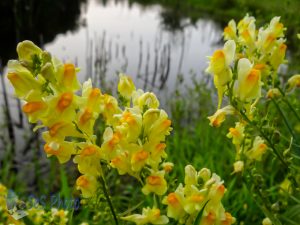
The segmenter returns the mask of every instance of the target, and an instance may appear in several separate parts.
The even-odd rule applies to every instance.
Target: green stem
[[[118,225],[118,221],[117,216],[112,203],[110,199],[110,198],[107,187],[105,180],[103,175],[99,177],[100,182],[102,186],[104,194],[110,209],[114,219],[116,225]]]
[[[283,100],[294,114],[299,121],[300,121],[300,117],[294,108],[291,104],[286,97],[286,96],[282,89],[278,87],[278,89],[282,95],[284,97],[282,98]]]
[[[276,101],[272,98],[272,102],[273,102],[276,108],[282,117],[284,121],[284,122],[286,125],[290,133],[293,137],[295,140],[295,135],[292,128],[291,127],[286,117],[279,106]]]
[[[267,141],[269,145],[273,150],[273,151],[278,158],[286,168],[290,168],[289,167],[287,163],[281,155],[275,146],[269,138],[263,131],[262,129],[255,124],[252,123],[252,122],[247,116],[244,112],[240,111],[240,113],[245,120],[251,125],[255,127],[260,133],[261,136]]]

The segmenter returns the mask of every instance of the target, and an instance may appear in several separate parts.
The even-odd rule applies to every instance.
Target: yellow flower
[[[143,149],[140,149],[132,154],[131,159],[131,166],[133,171],[138,172],[145,166],[149,157],[149,152]]]
[[[158,171],[156,172],[152,171],[151,175],[149,175],[146,179],[146,183],[144,187],[142,188],[142,192],[146,195],[151,194],[149,193],[154,193],[158,195],[164,195],[167,190],[167,183],[164,177],[165,172],[163,171]]]
[[[276,48],[272,53],[271,57],[270,58],[270,62],[276,72],[278,68],[284,61],[285,56],[287,47],[283,42],[282,44],[281,44],[277,47]]]
[[[194,167],[191,165],[187,165],[185,168],[185,177],[184,182],[186,186],[197,185],[198,181],[198,174]]]
[[[203,179],[204,183],[205,182],[209,180],[211,176],[211,172],[210,170],[206,168],[202,168],[198,173],[198,176]]]
[[[169,173],[173,170],[174,164],[170,162],[166,162],[162,163],[163,170],[167,173]]]
[[[141,110],[143,110],[145,106],[146,108],[147,109],[157,109],[159,106],[159,102],[157,98],[154,93],[150,92],[147,92],[143,94],[138,98],[138,105]]]
[[[120,132],[123,137],[129,142],[136,142],[139,137],[142,130],[142,116],[136,108],[128,108],[121,114],[115,115],[115,118],[118,118],[118,124],[116,127],[116,131]]]
[[[16,96],[22,99],[26,100],[28,95],[32,92],[36,92],[36,95],[41,95],[42,93],[42,85],[44,84],[45,80],[38,76],[38,79],[35,79],[33,75],[24,67],[17,61],[15,60],[10,60],[8,63],[8,72],[7,77],[10,81],[13,86],[14,87]]]
[[[252,148],[246,152],[247,157],[250,159],[254,160],[261,161],[262,157],[262,156],[266,151],[268,147],[264,142],[264,141],[261,137],[257,136],[254,140],[254,142]]]
[[[71,157],[72,154],[75,154],[75,150],[74,145],[72,142],[68,142],[64,141],[65,142],[54,142],[46,143],[44,146],[44,150],[47,155],[47,157],[49,157],[53,155],[57,157],[60,163],[64,163],[68,161]]]
[[[182,218],[186,215],[186,213],[183,207],[184,201],[184,189],[182,186],[182,184],[180,184],[177,188],[175,192],[170,193],[163,199],[162,203],[168,206],[167,211],[167,216],[176,220],[180,220]]]
[[[80,84],[78,80],[77,81],[76,70],[75,65],[71,63],[65,63],[67,64],[57,66],[57,74],[56,72],[57,80],[57,87],[63,92],[72,91],[76,91],[80,89]]]
[[[224,34],[224,39],[227,40],[232,40],[230,39],[236,40],[237,38],[236,32],[237,32],[236,24],[234,20],[230,20],[228,24],[224,29],[223,36]]]
[[[290,91],[296,87],[300,87],[300,74],[296,74],[298,75],[294,75],[290,78],[289,79],[287,83],[287,91]]]
[[[239,60],[238,65],[238,81],[236,93],[241,100],[243,101],[247,101],[255,99],[260,97],[261,95],[261,84],[262,86],[261,78],[261,74],[260,70],[254,69],[252,65],[248,59],[244,58]]]
[[[242,142],[244,138],[244,130],[245,128],[243,124],[239,122],[237,122],[235,128],[231,128],[229,129],[229,133],[227,135],[228,138],[232,138],[232,141],[234,145],[240,145]]]
[[[133,175],[133,172],[131,168],[129,152],[125,151],[126,152],[120,152],[117,154],[116,154],[117,156],[112,159],[110,164],[112,167],[117,169],[120,175],[126,174],[127,173],[131,175]]]
[[[233,166],[234,166],[234,173],[238,173],[243,171],[244,169],[244,162],[242,161],[236,161]]]
[[[262,225],[272,225],[273,224],[271,220],[267,217],[268,218],[264,218],[262,222]]]
[[[266,95],[266,99],[267,97],[268,99],[280,97],[282,95],[280,91],[278,90],[280,89],[274,88],[273,88],[269,90]]]
[[[153,120],[153,124],[147,123],[145,123],[149,125],[149,127],[145,128],[144,133],[144,135],[148,137],[148,141],[151,142],[156,142],[165,141],[166,136],[169,135],[170,135],[170,131],[172,130],[171,125],[171,121],[168,117],[167,113],[165,111],[161,110],[160,111],[158,118],[154,121]]]
[[[269,28],[270,29],[272,33],[273,32],[276,37],[283,37],[284,35],[284,33],[283,33],[285,29],[283,24],[278,21],[280,21],[280,17],[275,17],[273,18],[272,19],[270,23]]]
[[[34,123],[36,123],[39,119],[45,115],[47,108],[48,107],[46,103],[42,100],[38,101],[31,101],[24,104],[22,108],[22,111],[27,115],[29,122]]]
[[[124,217],[121,217],[121,219],[133,222],[138,225],[151,224],[155,224],[159,225],[168,224],[169,220],[167,216],[161,215],[160,210],[156,208],[152,208],[148,207],[147,208],[143,208],[143,210],[142,214],[136,214]]]
[[[208,67],[205,71],[214,75],[218,75],[220,74],[229,67],[233,60],[234,59],[236,46],[235,42],[233,40],[229,40],[224,44],[224,48],[221,50],[216,50],[210,58],[210,62]],[[222,78],[222,80],[225,81],[221,83],[228,83],[226,82],[230,81],[231,77]]]
[[[121,95],[127,99],[130,99],[132,95],[132,94],[136,89],[134,84],[131,78],[130,77],[123,74],[120,74],[119,76],[118,91]]]
[[[189,214],[193,214],[200,211],[204,206],[207,201],[206,194],[207,196],[207,191],[206,189],[198,190],[196,186],[194,185],[192,185],[189,189],[188,195],[186,197],[184,203],[184,210]],[[187,188],[186,186],[185,188]]]
[[[82,195],[84,198],[88,198],[92,197],[96,195],[97,187],[98,189],[98,184],[96,179],[97,178],[93,176],[88,174],[87,174],[80,176],[76,181],[76,183],[77,189],[81,191]]]
[[[22,42],[20,42],[17,46],[17,51],[19,59],[19,60],[24,62],[28,64],[29,63],[31,62],[34,55],[40,56],[40,55],[42,52],[43,51],[32,42],[27,40],[26,40]]]
[[[249,22],[245,23],[244,23],[242,27],[240,25],[239,32],[239,41],[243,44],[247,46],[251,51],[254,47],[256,38],[256,33],[255,20],[250,20]]]
[[[149,152],[150,152],[150,156],[148,161],[149,165],[151,165],[152,168],[157,169],[159,164],[162,160],[162,158],[166,158],[167,157],[167,153],[165,152],[166,144],[164,143],[146,142],[143,146],[143,148]]]
[[[86,143],[82,143],[81,146],[79,144],[79,147],[83,147],[79,154],[75,156],[73,160],[75,162],[74,163],[78,164],[78,169],[80,173],[85,174],[89,174],[94,176],[98,176],[101,175],[102,171],[100,162],[101,156],[101,150],[98,146],[91,144]]]
[[[117,114],[121,113],[121,110],[118,105],[118,101],[112,96],[105,94],[104,94],[102,98],[103,98],[103,104],[100,105],[101,111],[102,114],[104,118],[107,125],[112,125],[114,124],[116,119],[115,119],[114,115]]]
[[[101,146],[102,151],[103,153],[103,157],[107,160],[109,161],[110,160],[114,157],[116,156],[116,149],[119,148],[123,138],[120,132],[113,132],[112,128],[111,127],[107,127],[104,132],[103,137],[103,142]]]
[[[210,125],[214,127],[218,127],[225,121],[226,115],[230,115],[234,114],[235,110],[231,105],[228,105],[221,109],[218,109],[215,113],[214,115],[208,117],[208,118],[210,121]]]

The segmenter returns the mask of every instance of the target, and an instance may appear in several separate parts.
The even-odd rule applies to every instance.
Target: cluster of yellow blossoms
[[[234,115],[239,116],[239,120],[234,127],[230,128],[227,137],[231,139],[236,148],[237,153],[233,171],[238,172],[242,171],[244,167],[244,163],[241,159],[242,154],[251,160],[261,160],[268,147],[264,138],[256,135],[253,140],[249,135],[246,139],[245,129],[248,123],[253,120],[256,110],[256,105],[263,94],[269,99],[283,95],[276,85],[279,66],[285,62],[286,47],[284,36],[285,27],[280,21],[280,17],[274,17],[267,26],[262,27],[257,30],[254,17],[247,15],[237,24],[232,19],[224,30],[224,38],[226,41],[223,49],[217,50],[211,55],[207,72],[213,75],[215,87],[218,91],[218,108],[214,115],[208,117],[211,126],[218,127],[223,123],[227,115]],[[296,87],[300,87],[300,75],[294,75],[287,81],[286,91],[290,91]],[[221,108],[224,94],[229,97],[229,105]]]
[[[29,224],[23,218],[23,217],[28,220],[33,224],[38,225],[49,225],[51,224],[64,225],[68,224],[68,211],[63,210],[61,209],[53,208],[49,211],[45,211],[42,206],[31,207],[27,210],[27,203],[18,200],[17,196],[14,196],[13,205],[8,203],[8,202],[12,200],[8,193],[7,189],[4,185],[0,183],[0,224],[6,225],[7,224],[18,225],[22,225]],[[18,204],[21,202],[23,206],[18,210]],[[8,205],[13,208],[8,209]]]
[[[118,86],[120,101],[110,95],[102,93],[100,89],[92,87],[91,79],[81,85],[77,79],[76,73],[78,69],[71,63],[64,64],[29,41],[25,41],[18,44],[17,49],[19,60],[11,60],[8,64],[8,78],[14,87],[16,96],[25,102],[22,109],[32,123],[38,123],[35,129],[44,128],[43,137],[46,142],[44,149],[47,156],[56,156],[61,164],[69,161],[73,155],[73,160],[82,175],[76,180],[76,185],[85,199],[96,196],[101,183],[98,178],[103,179],[102,165],[106,165],[117,169],[120,175],[127,174],[136,178],[143,184],[142,191],[145,195],[151,194],[161,196],[165,195],[168,189],[168,184],[164,176],[171,171],[174,165],[170,162],[166,162],[165,141],[171,130],[171,122],[164,110],[159,109],[159,102],[154,93],[137,90],[129,77],[121,74]],[[168,206],[168,216],[183,223],[190,224],[196,219],[199,212],[204,209],[200,225],[217,224],[233,224],[234,218],[228,213],[226,213],[220,201],[226,189],[216,174],[211,176],[208,170],[197,173],[193,167],[187,165],[185,187],[180,185],[176,191],[170,194],[162,202]],[[156,224],[168,224],[169,220],[167,216],[163,216],[156,205],[151,208],[144,208],[142,213],[121,218],[141,225],[149,223]],[[104,121],[105,129],[102,135],[97,121]],[[200,185],[197,180],[201,177],[204,183]]]

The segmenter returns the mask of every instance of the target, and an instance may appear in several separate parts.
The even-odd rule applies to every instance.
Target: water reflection
[[[80,77],[83,80],[91,76],[97,85],[106,86],[108,82],[116,80],[117,72],[122,72],[133,75],[139,87],[143,87],[147,89],[162,89],[167,88],[172,90],[176,87],[177,75],[182,74],[188,75],[192,71],[200,76],[201,73],[206,66],[206,56],[210,54],[216,43],[218,43],[220,36],[220,29],[212,20],[198,20],[194,26],[186,26],[185,29],[165,29],[166,27],[162,25],[161,14],[166,11],[158,5],[154,5],[146,7],[142,7],[138,4],[132,4],[128,1],[98,1],[92,0],[88,2],[86,13],[81,16],[86,22],[86,27],[81,27],[74,33],[69,32],[64,35],[58,35],[53,42],[45,45],[45,48],[64,60],[71,60],[76,62],[82,68]],[[188,19],[180,21],[181,25],[190,23]]]
[[[31,40],[40,45],[50,42],[60,33],[64,33],[69,30],[76,30],[81,23],[80,18],[81,9],[86,0],[63,0],[65,1],[55,0],[50,1],[42,0],[17,0],[13,1],[9,0],[0,0],[0,33],[1,37],[0,48],[1,49],[0,56],[3,64],[6,64],[7,60],[16,57],[15,48],[17,43],[22,40],[27,39]]]

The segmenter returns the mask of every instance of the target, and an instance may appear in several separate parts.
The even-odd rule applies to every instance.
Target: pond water
[[[207,66],[207,56],[212,54],[213,50],[219,47],[222,30],[213,20],[201,19],[194,23],[187,19],[180,20],[181,29],[170,29],[164,22],[163,16],[165,9],[159,5],[149,6],[144,6],[137,3],[131,4],[127,0],[117,1],[78,0],[78,10],[71,10],[79,14],[72,17],[66,14],[64,19],[64,14],[45,17],[53,19],[53,25],[46,28],[33,23],[31,35],[37,30],[41,35],[10,37],[12,39],[23,40],[23,37],[42,43],[44,48],[63,61],[71,61],[81,68],[79,79],[83,81],[90,77],[94,80],[94,85],[108,89],[116,85],[119,71],[132,76],[138,88],[155,91],[163,102],[167,100],[166,94],[172,93],[179,83],[189,85],[193,84],[190,76],[194,75],[200,80],[204,70]],[[5,78],[5,84],[9,99],[10,112],[14,122],[22,124],[20,120],[19,107],[14,99],[12,87]],[[0,55],[4,62],[9,58],[14,58],[16,44],[3,44],[1,48],[6,55]],[[22,147],[25,143],[23,136],[24,130],[15,128],[16,144]],[[52,27],[55,22],[57,16],[63,28],[56,30]],[[76,20],[77,25],[72,24],[69,29],[65,24],[70,17]],[[49,8],[43,14],[57,11]],[[38,24],[38,20],[30,20]],[[47,38],[47,31],[51,37]]]
[[[165,89],[174,90],[178,75],[183,75],[184,81],[189,84],[191,71],[199,76],[207,65],[207,60],[206,56],[210,55],[220,39],[221,35],[221,28],[211,20],[201,19],[194,25],[189,25],[190,21],[187,19],[181,22],[185,28],[178,30],[168,31],[162,21],[161,15],[163,8],[159,6],[144,7],[138,4],[129,5],[129,1],[110,1],[104,6],[100,1],[92,0],[87,3],[82,11],[80,18],[83,23],[75,32],[68,32],[65,34],[58,34],[52,42],[45,45],[45,49],[51,52],[58,57],[66,61],[70,60],[74,62],[81,68],[80,77],[81,80],[91,77],[103,87],[105,80],[115,81],[117,77],[118,72],[123,72],[132,76],[137,83],[139,87],[149,89]]]

